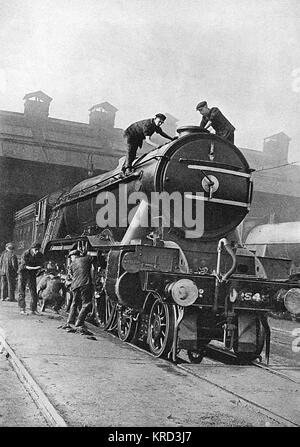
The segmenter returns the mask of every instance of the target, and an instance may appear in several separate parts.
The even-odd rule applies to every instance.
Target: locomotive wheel
[[[116,304],[110,300],[105,291],[103,289],[100,294],[99,298],[94,298],[95,302],[95,318],[100,327],[102,327],[106,330],[110,329],[114,320],[116,311]]]
[[[204,349],[200,351],[196,351],[188,350],[187,353],[188,357],[191,363],[198,364],[200,364],[203,359],[203,358],[205,354],[205,350]]]
[[[238,341],[236,338],[233,346],[233,350],[239,362],[244,364],[253,362],[253,361],[259,357],[263,349],[265,343],[266,335],[265,330],[262,323],[260,319],[258,317],[257,322],[258,327],[257,328],[258,332],[257,337],[257,342],[256,351],[254,352],[238,352]]]
[[[167,304],[162,302],[158,299],[156,299],[153,304],[150,311],[149,320],[148,331],[148,335],[147,339],[150,350],[156,357],[160,357],[168,354],[171,348],[174,335],[175,318],[173,306]]]
[[[133,316],[129,308],[123,307],[118,311],[117,316],[117,329],[119,338],[123,341],[127,341],[128,342],[132,341],[135,335],[137,326],[137,320],[135,321]]]

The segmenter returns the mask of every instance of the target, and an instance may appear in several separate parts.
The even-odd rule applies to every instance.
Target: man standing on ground
[[[206,101],[202,101],[196,106],[196,110],[200,112],[203,117],[200,124],[200,128],[203,130],[208,130],[209,127],[212,127],[215,131],[217,135],[225,139],[234,144],[234,134],[235,128],[221,112],[217,107],[208,108]]]
[[[31,297],[31,301],[30,305],[31,309],[31,314],[35,315],[36,313],[38,316],[37,307],[38,297],[37,293],[36,284],[36,275],[38,270],[42,267],[43,261],[43,256],[40,252],[41,245],[38,243],[34,243],[31,247],[22,254],[21,260],[19,268],[18,282],[19,296],[19,305],[21,314],[26,314],[26,303],[25,298],[26,284],[28,284],[29,289]]]
[[[178,138],[176,137],[171,137],[161,130],[161,126],[164,122],[166,120],[166,116],[160,113],[157,113],[154,118],[147,119],[136,122],[130,125],[124,132],[124,138],[126,139],[127,149],[127,155],[123,170],[127,175],[132,169],[132,163],[136,156],[137,149],[142,147],[143,142],[145,139],[147,143],[157,149],[159,146],[151,141],[151,137],[154,133],[158,133],[163,137],[168,139],[172,141]]]
[[[75,324],[78,331],[83,334],[90,335],[90,333],[85,326],[85,318],[92,308],[93,284],[92,280],[93,262],[93,258],[90,256],[82,254],[79,250],[73,250],[68,254],[71,258],[70,272],[72,279],[70,290],[72,291],[73,297],[67,322],[68,323],[62,327],[65,329],[72,329],[71,324]],[[81,303],[81,308],[76,321],[76,316],[77,310]]]
[[[16,254],[14,252],[14,246],[12,242],[7,243],[4,251],[1,256],[1,300],[4,301],[7,297],[11,301],[16,301],[15,296],[16,277],[18,270],[18,262]]]

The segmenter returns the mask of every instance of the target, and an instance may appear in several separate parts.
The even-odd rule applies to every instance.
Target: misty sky
[[[125,128],[134,121],[150,117],[157,112],[170,113],[179,120],[178,125],[199,124],[200,116],[194,109],[199,100],[207,99],[209,106],[218,106],[236,127],[236,145],[258,150],[262,148],[263,138],[284,130],[291,138],[290,161],[300,160],[300,5],[298,0],[175,0],[0,0],[0,109],[23,112],[23,97],[25,93],[42,90],[53,98],[50,110],[50,117],[87,122],[89,107],[106,100],[118,108],[116,126]]]

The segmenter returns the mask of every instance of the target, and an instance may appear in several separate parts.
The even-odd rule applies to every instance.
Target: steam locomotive
[[[71,189],[47,196],[16,214],[15,243],[22,250],[34,241],[40,241],[46,256],[62,266],[66,264],[68,251],[77,248],[94,257],[96,266],[93,312],[96,321],[106,330],[115,330],[121,340],[143,343],[156,357],[165,356],[175,361],[180,350],[186,350],[191,362],[198,363],[202,360],[207,344],[214,340],[220,341],[225,349],[234,353],[240,360],[248,362],[259,357],[264,349],[268,360],[270,345],[270,330],[267,317],[269,312],[283,305],[294,314],[300,313],[300,284],[289,281],[290,260],[261,257],[243,247],[239,239],[237,228],[249,211],[252,197],[252,171],[240,150],[232,144],[213,134],[203,133],[197,125],[177,128],[178,138],[136,159],[131,173],[125,176],[122,171],[122,159],[115,170],[83,181]]]

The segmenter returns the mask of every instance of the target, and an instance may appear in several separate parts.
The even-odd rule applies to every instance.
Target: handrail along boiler
[[[252,195],[251,170],[244,156],[236,146],[215,135],[201,132],[199,126],[185,126],[178,129],[179,138],[135,160],[133,172],[127,176],[122,175],[122,163],[113,171],[85,180],[59,196],[52,208],[42,243],[45,254],[59,263],[65,262],[67,250],[75,247],[84,249],[97,259],[98,266],[95,281],[94,312],[96,320],[107,330],[117,330],[120,339],[126,341],[137,340],[145,344],[156,357],[168,356],[174,360],[179,350],[186,349],[191,362],[201,362],[206,345],[212,340],[222,341],[226,349],[231,350],[240,358],[249,361],[259,357],[264,347],[269,356],[270,334],[267,313],[275,308],[278,296],[290,296],[291,306],[299,312],[300,288],[288,281],[289,260],[260,258],[239,244],[237,227],[249,211]],[[113,206],[119,211],[113,221],[105,219]],[[186,219],[187,209],[193,217],[194,230]],[[159,195],[161,202],[153,207],[153,192]],[[182,199],[181,203],[175,201],[176,197]],[[134,203],[133,197],[140,197]],[[141,225],[146,219],[147,225]]]

